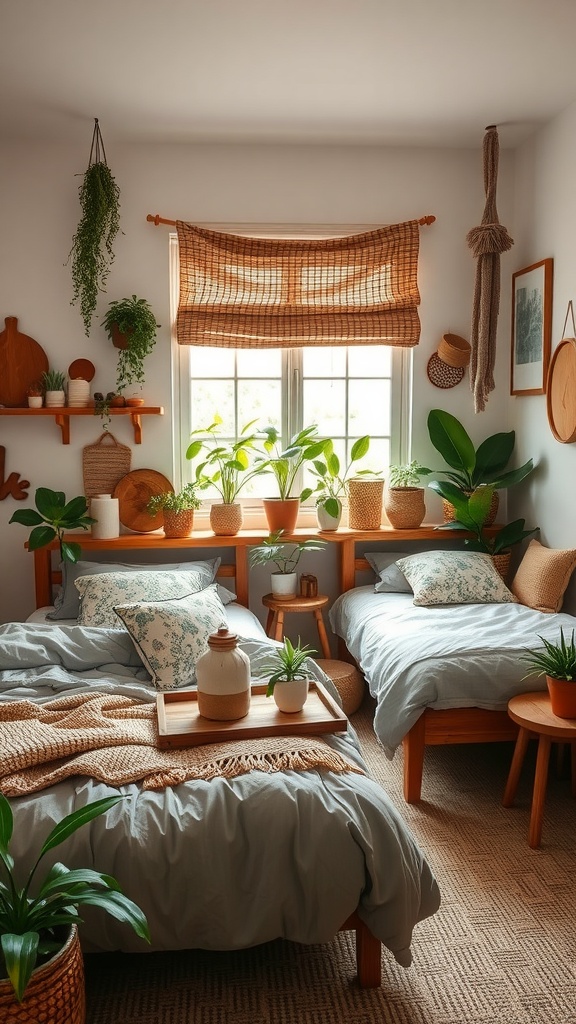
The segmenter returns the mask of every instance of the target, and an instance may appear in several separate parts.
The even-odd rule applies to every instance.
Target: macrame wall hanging
[[[481,224],[467,232],[467,242],[477,262],[472,318],[471,337],[470,387],[473,392],[475,412],[484,411],[488,395],[494,388],[494,370],[500,295],[500,254],[511,248],[514,243],[504,226],[499,223],[496,202],[499,148],[497,126],[491,125],[485,129],[483,149],[484,182],[486,201]]]

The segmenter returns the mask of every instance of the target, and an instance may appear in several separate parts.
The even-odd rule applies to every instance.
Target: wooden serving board
[[[151,516],[146,510],[147,503],[152,496],[174,491],[173,485],[165,476],[157,471],[148,469],[139,469],[127,473],[118,483],[114,489],[113,496],[119,498],[119,517],[122,525],[136,532],[150,532],[162,528],[164,520],[163,511],[158,512],[155,516]]]
[[[10,316],[5,318],[6,329],[0,333],[0,404],[6,407],[27,407],[27,390],[30,385],[38,381],[44,371],[48,371],[49,365],[48,358],[39,343],[17,330],[18,321],[16,317]]]
[[[229,721],[216,721],[205,718],[198,713],[197,690],[165,691],[157,695],[158,744],[159,748],[175,748],[262,736],[283,735],[308,735],[346,731],[348,720],[343,711],[319,682],[310,682],[307,701],[301,712],[285,713],[279,711],[273,698],[266,698],[266,684],[252,683],[250,709],[248,715],[243,718]]]

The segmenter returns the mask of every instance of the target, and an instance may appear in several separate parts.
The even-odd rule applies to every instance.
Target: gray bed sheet
[[[565,613],[545,614],[519,604],[477,604],[423,607],[413,605],[413,594],[375,593],[372,585],[352,589],[339,597],[330,610],[329,617],[334,632],[342,638],[364,674],[371,693],[377,702],[373,727],[387,757],[391,758],[404,737],[426,708],[441,709],[470,707],[505,710],[509,699],[517,693],[546,689],[545,679],[535,676],[526,677],[529,667],[519,656],[528,648],[539,646],[538,635],[550,640],[558,639],[561,625],[569,634],[576,625],[576,618]]]
[[[383,789],[365,775],[314,771],[267,774],[255,771],[236,778],[189,782],[160,792],[146,791],[136,784],[120,787],[126,799],[74,835],[52,854],[70,867],[85,866],[112,874],[149,917],[153,949],[205,948],[218,950],[244,948],[280,937],[304,943],[328,942],[355,908],[371,930],[404,966],[410,965],[412,933],[417,922],[437,911],[440,896],[432,868]],[[45,703],[66,693],[93,691],[121,693],[149,703],[157,694],[125,630],[49,624],[10,623],[0,628],[0,701],[24,699]],[[31,867],[30,835],[43,836],[65,813],[117,790],[87,777],[77,777],[33,795],[12,799],[15,822],[14,855],[25,869]],[[149,948],[127,927],[94,908],[87,908],[81,932],[87,949],[136,951]],[[261,678],[271,644],[244,638],[240,643],[251,659],[253,678]],[[362,767],[363,762],[356,736],[350,725],[346,734],[329,736],[329,743]],[[328,677],[312,662],[312,673],[337,695]]]

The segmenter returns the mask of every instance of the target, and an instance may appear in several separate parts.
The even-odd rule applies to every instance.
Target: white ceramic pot
[[[45,406],[48,408],[57,408],[65,406],[65,394],[64,390],[59,390],[57,391],[46,391],[45,396]]]
[[[72,408],[77,407],[87,407],[90,399],[90,385],[87,380],[79,379],[71,379],[68,384],[68,406]]]
[[[325,506],[320,503],[316,506],[316,513],[318,526],[321,531],[334,531],[338,529],[340,525],[342,514],[342,502],[338,499],[334,499],[337,501],[339,510],[337,516],[333,516],[327,512]]]
[[[99,539],[110,539],[119,537],[120,532],[119,528],[120,524],[119,519],[119,498],[114,498],[109,494],[101,494],[92,497],[90,504],[90,515],[97,521],[92,526],[91,532],[93,537]]]
[[[41,408],[43,404],[43,398],[41,395],[37,396],[32,396],[28,396],[28,408]]]
[[[271,591],[274,596],[286,600],[295,598],[297,594],[297,572],[286,573],[275,572],[271,574]]]
[[[307,678],[288,681],[275,682],[273,696],[276,704],[279,710],[286,713],[296,713],[302,710],[307,699],[309,680]]]

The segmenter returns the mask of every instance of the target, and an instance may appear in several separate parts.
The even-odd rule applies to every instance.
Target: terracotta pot
[[[386,493],[384,506],[387,517],[393,529],[418,529],[424,520],[426,511],[424,496],[424,488],[414,487],[388,487]]]
[[[210,509],[210,523],[213,533],[217,536],[234,536],[238,533],[242,526],[243,520],[242,508],[240,503],[218,503],[212,505]]]
[[[194,514],[194,509],[189,509],[178,511],[163,509],[163,518],[164,522],[163,526],[165,537],[170,539],[179,538],[187,538],[191,533],[193,528]]]
[[[16,1024],[38,1024],[41,1020],[51,1024],[84,1024],[86,1018],[85,1006],[84,968],[77,928],[73,925],[63,946],[57,954],[44,964],[34,970],[21,1003],[16,1000],[11,984],[8,980],[0,980],[0,1020]]]
[[[347,484],[349,503],[349,528],[355,530],[376,530],[380,529],[382,518],[383,479],[371,479],[353,478]]]
[[[546,680],[551,702],[551,706],[553,714],[560,718],[571,719],[576,719],[576,681],[572,681],[557,679],[546,675]]]
[[[113,345],[117,348],[124,350],[128,348],[129,344],[129,333],[125,334],[121,332],[116,324],[113,324],[111,330],[111,337]]]
[[[296,526],[300,503],[299,498],[279,499],[281,498],[263,498],[263,504],[264,510],[270,533],[280,530],[287,534],[292,534]]]
[[[308,679],[299,679],[295,680],[275,682],[273,694],[275,702],[279,710],[286,713],[296,713],[302,710],[307,698],[309,684]]]

